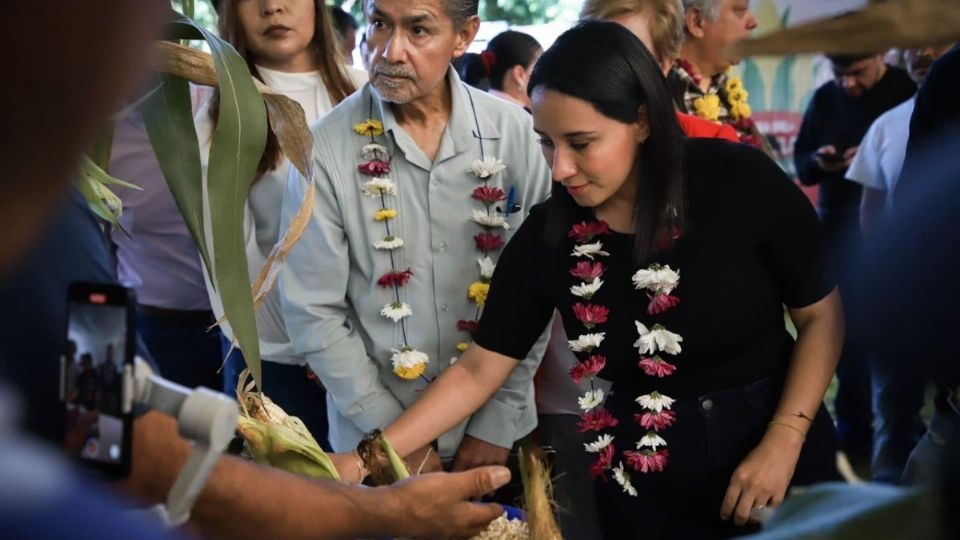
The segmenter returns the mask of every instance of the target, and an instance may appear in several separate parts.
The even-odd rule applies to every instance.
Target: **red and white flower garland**
[[[399,269],[394,251],[404,247],[404,242],[391,227],[391,221],[398,216],[398,211],[388,205],[388,198],[397,196],[397,184],[389,178],[391,157],[387,148],[376,141],[376,137],[384,134],[382,121],[370,118],[353,126],[357,133],[371,139],[361,150],[363,163],[358,166],[359,173],[370,178],[361,185],[363,194],[378,200],[381,205],[372,218],[384,224],[385,236],[373,243],[375,249],[389,252],[391,270],[376,280],[380,287],[393,289],[394,301],[387,303],[381,310],[381,315],[400,325],[402,342],[397,348],[392,349],[391,361],[394,373],[402,379],[411,380],[422,378],[429,360],[428,355],[412,347],[407,340],[406,319],[413,315],[411,307],[401,300],[400,290],[414,275],[411,268]],[[485,257],[478,259],[479,277],[467,287],[467,296],[477,307],[473,319],[458,321],[456,330],[471,333],[477,328],[479,318],[488,295],[495,264],[491,256],[500,250],[506,242],[498,231],[510,229],[504,215],[494,211],[493,205],[508,198],[500,187],[490,185],[490,181],[505,169],[505,165],[496,157],[484,155],[483,139],[477,126],[481,157],[470,165],[468,172],[481,183],[469,196],[482,206],[473,210],[469,219],[482,228],[481,232],[474,236],[475,246]],[[466,350],[468,342],[462,341],[456,346],[459,352]]]
[[[579,432],[594,431],[600,433],[596,441],[584,445],[587,452],[597,454],[597,458],[590,468],[591,477],[602,477],[609,470],[627,495],[638,496],[622,460],[613,467],[615,453],[614,436],[602,431],[618,426],[620,421],[604,408],[605,396],[603,390],[595,387],[594,380],[606,366],[607,358],[598,352],[607,333],[596,330],[608,321],[610,312],[607,307],[589,302],[604,284],[602,277],[607,268],[594,258],[609,256],[599,238],[612,233],[604,221],[575,223],[568,235],[576,241],[571,257],[579,259],[569,273],[580,282],[570,287],[571,294],[581,299],[572,306],[573,316],[583,324],[587,332],[568,342],[570,349],[579,354],[581,360],[569,373],[577,384],[588,379],[591,388],[577,402],[584,412],[578,424]],[[621,452],[628,466],[641,473],[660,472],[668,465],[667,441],[659,434],[675,423],[676,415],[671,409],[675,400],[657,391],[635,398],[643,412],[634,415],[633,421],[647,431],[636,443],[636,449]],[[672,375],[678,367],[663,358],[680,354],[682,337],[657,324],[650,329],[640,321],[634,321],[639,337],[634,344],[640,354],[638,366],[647,375],[658,379]],[[679,305],[679,298],[672,294],[679,284],[679,273],[666,265],[653,264],[647,268],[638,270],[632,277],[634,288],[648,293],[647,313],[653,317]]]

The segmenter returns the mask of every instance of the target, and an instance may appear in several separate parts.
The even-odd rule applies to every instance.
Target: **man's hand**
[[[814,159],[818,167],[825,172],[838,172],[846,169],[850,164],[844,159],[839,159],[836,149],[833,145],[826,145],[817,149],[814,156]]]
[[[440,473],[415,476],[384,489],[392,500],[383,506],[383,510],[390,514],[396,529],[395,535],[405,537],[454,538],[469,538],[479,533],[494,519],[501,515],[503,511],[500,505],[468,502],[496,490],[510,481],[510,471],[503,467],[484,467],[457,473]]]
[[[487,465],[505,465],[509,454],[509,448],[498,446],[468,435],[465,435],[459,446],[455,455],[453,471],[461,471]]]

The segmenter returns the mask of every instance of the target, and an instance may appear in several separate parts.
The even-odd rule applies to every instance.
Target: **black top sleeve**
[[[549,201],[536,206],[507,245],[499,258],[491,283],[490,290],[474,341],[484,348],[518,360],[525,358],[550,321],[554,308],[546,286],[547,272],[551,266],[546,258],[548,250],[545,245],[545,226]]]
[[[757,221],[751,224],[761,256],[778,286],[787,307],[802,307],[813,304],[827,295],[835,285],[827,269],[822,228],[812,205],[803,193],[772,160],[759,151],[746,148],[738,154],[739,177],[742,181],[742,196],[747,205],[747,214]]]

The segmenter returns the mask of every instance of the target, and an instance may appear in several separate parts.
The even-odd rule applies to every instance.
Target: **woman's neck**
[[[254,58],[254,64],[261,67],[274,71],[286,73],[306,73],[318,71],[320,66],[315,56],[309,51],[302,51],[302,53],[283,59]]]

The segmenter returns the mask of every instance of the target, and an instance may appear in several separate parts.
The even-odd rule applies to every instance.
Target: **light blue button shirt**
[[[468,172],[470,164],[481,156],[470,99],[475,106],[486,155],[500,158],[507,168],[489,182],[507,191],[513,186],[521,210],[508,217],[510,238],[532,206],[548,198],[551,174],[538,148],[530,116],[520,108],[462,84],[452,68],[447,75],[452,90],[452,111],[433,164],[397,123],[389,106],[380,101],[369,84],[347,99],[314,126],[317,196],[311,219],[302,238],[291,251],[280,275],[284,319],[297,351],[306,358],[327,389],[330,415],[330,441],[336,451],[352,450],[366,431],[387,426],[412,403],[427,384],[423,379],[404,381],[392,372],[391,351],[402,343],[401,326],[380,315],[381,308],[394,300],[394,290],[377,286],[377,279],[392,269],[388,252],[374,249],[373,243],[385,237],[384,225],[372,219],[381,202],[363,194],[360,186],[370,178],[359,173],[362,147],[371,140],[354,132],[353,126],[371,117],[383,120],[385,134],[377,139],[392,155],[390,178],[397,184],[397,194],[388,201],[399,213],[390,223],[393,232],[406,243],[394,253],[397,269],[411,268],[414,277],[400,290],[401,300],[411,306],[413,315],[405,319],[408,345],[430,356],[425,376],[428,380],[440,374],[458,354],[456,345],[470,336],[456,329],[457,320],[474,318],[476,306],[467,299],[467,286],[479,278],[478,252],[472,237],[483,230],[469,219],[473,210],[484,208],[469,196],[480,183]],[[440,438],[440,455],[451,456],[464,433],[507,448],[536,426],[532,381],[545,345],[545,335],[520,365],[503,388],[468,421]],[[303,198],[306,181],[293,169],[283,201],[282,226],[285,230]]]

